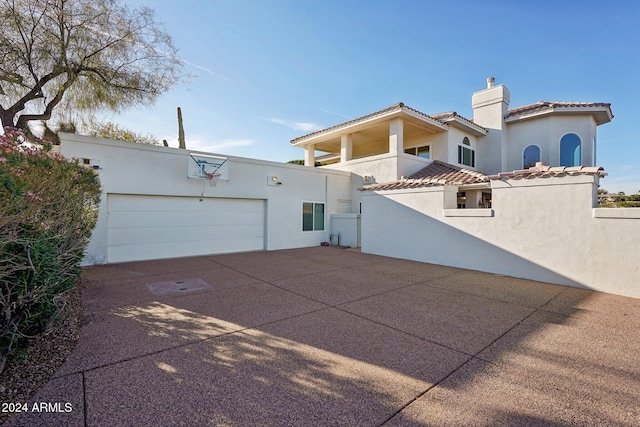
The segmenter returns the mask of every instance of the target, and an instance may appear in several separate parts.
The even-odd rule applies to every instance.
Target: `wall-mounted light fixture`
[[[81,164],[85,167],[90,168],[97,171],[101,169],[100,165],[100,161],[99,159],[95,159],[83,158]]]
[[[281,186],[282,184],[281,180],[280,182],[277,176],[269,176],[267,182],[268,185],[271,186]]]

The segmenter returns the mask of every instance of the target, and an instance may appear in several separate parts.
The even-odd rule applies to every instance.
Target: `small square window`
[[[404,153],[413,155],[427,159],[430,159],[430,145],[425,145],[427,146],[414,147],[408,148],[403,151],[406,152]]]
[[[324,203],[319,203],[303,202],[302,222],[302,226],[303,231],[320,231],[324,230],[325,214],[324,215],[325,208]]]
[[[417,154],[418,156],[426,159],[430,159],[430,146],[423,146],[421,147],[417,147]]]

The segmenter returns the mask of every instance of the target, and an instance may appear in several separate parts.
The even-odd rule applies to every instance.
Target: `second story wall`
[[[508,123],[507,163],[504,170],[516,170],[528,166],[523,164],[526,149],[528,158],[532,161],[531,156],[539,153],[539,161],[552,166],[595,166],[595,152],[594,141],[596,137],[596,124],[592,117],[587,115],[555,115]],[[574,165],[561,164],[568,159],[580,162]],[[579,143],[579,148],[575,148],[575,142]],[[564,149],[564,160],[561,153]]]
[[[447,149],[446,158],[433,158],[450,164],[473,170],[479,170],[479,158],[485,154],[480,149],[479,140],[483,140],[484,137],[477,137],[452,126],[447,133]]]

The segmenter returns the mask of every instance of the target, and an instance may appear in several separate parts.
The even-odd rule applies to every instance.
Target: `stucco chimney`
[[[495,85],[495,78],[491,77],[487,79],[487,88],[483,90],[474,93],[472,97],[472,105],[474,116],[474,122],[482,126],[492,129],[502,129],[504,117],[507,113],[510,99],[510,94],[508,89],[503,85]]]
[[[504,119],[507,113],[510,100],[510,94],[508,89],[503,84],[495,85],[495,78],[491,77],[487,79],[487,88],[472,94],[473,122],[488,129],[489,131],[485,138],[485,148],[483,156],[478,156],[477,167],[484,172],[495,171],[490,173],[496,173],[505,170],[502,165],[506,165],[507,141],[506,131]]]

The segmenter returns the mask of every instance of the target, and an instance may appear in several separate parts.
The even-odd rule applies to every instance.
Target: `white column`
[[[457,198],[458,186],[444,185],[443,187],[444,209],[457,209]]]
[[[314,167],[315,165],[315,145],[309,145],[304,147],[305,153],[304,161],[306,166]]]
[[[340,162],[343,163],[352,160],[352,135],[341,135],[341,143]]]
[[[389,153],[395,154],[399,153],[404,152],[403,143],[403,120],[398,118],[391,121],[389,127]]]
[[[467,190],[466,193],[466,208],[478,208],[480,205],[482,194],[482,192],[477,190],[473,190],[471,191]]]

